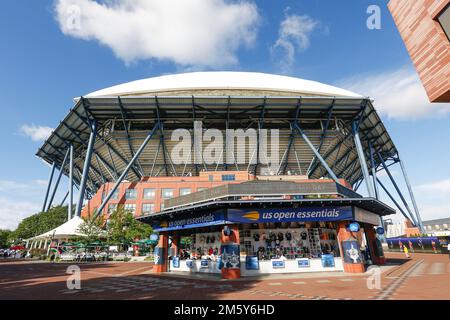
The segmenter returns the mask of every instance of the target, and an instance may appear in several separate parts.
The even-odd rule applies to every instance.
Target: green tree
[[[11,243],[10,244],[10,239],[12,232],[13,231],[7,230],[0,230],[0,248],[5,248],[9,247]]]
[[[51,230],[59,226],[67,221],[67,206],[58,206],[56,207],[52,207],[49,211],[45,212],[41,212],[26,218],[21,221],[16,230],[12,233],[11,237],[15,242],[30,238],[46,232]]]
[[[128,244],[132,242],[136,239],[144,239],[149,237],[152,232],[152,228],[148,225],[140,222],[135,219],[133,215],[129,210],[125,210],[123,206],[119,206],[110,216],[107,230],[108,229],[110,240],[114,242]]]
[[[103,229],[104,224],[103,220],[101,216],[93,217],[83,218],[84,222],[80,226],[78,231],[82,234],[86,236],[84,237],[77,238],[77,240],[86,243],[91,243],[105,237],[106,235]]]

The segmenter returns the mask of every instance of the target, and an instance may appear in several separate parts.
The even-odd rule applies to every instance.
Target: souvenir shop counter
[[[293,259],[279,259],[263,260],[259,261],[257,257],[249,256],[251,257],[241,256],[240,259],[240,268],[242,276],[251,276],[263,274],[297,273],[310,272],[344,271],[341,257],[334,257],[331,255],[326,255],[322,258],[316,259],[303,258]],[[184,272],[207,273],[220,274],[219,261],[205,260],[183,260],[176,258],[171,261],[170,271],[177,272]]]
[[[342,271],[344,271],[343,266],[342,259],[339,257],[328,256],[326,260],[304,258],[283,260],[279,259],[265,260],[258,261],[255,257],[247,257],[241,258],[241,276],[253,276],[263,274],[297,273],[312,272]]]
[[[209,273],[216,273],[220,274],[221,272],[218,261],[206,260],[207,259],[201,260],[196,260],[192,259],[182,260],[178,258],[174,258],[171,262],[170,267],[170,271],[178,272],[186,272]]]

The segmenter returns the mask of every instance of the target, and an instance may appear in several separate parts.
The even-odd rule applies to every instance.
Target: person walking
[[[403,250],[407,259],[410,259],[409,251],[407,247],[408,246],[403,246]]]

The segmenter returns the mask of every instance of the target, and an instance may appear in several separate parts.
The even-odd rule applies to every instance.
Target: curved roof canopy
[[[337,177],[345,179],[353,185],[362,181],[362,172],[352,135],[352,124],[357,123],[369,170],[374,166],[381,171],[381,161],[377,158],[371,164],[369,141],[385,160],[397,161],[397,150],[370,99],[344,90],[316,82],[275,75],[238,72],[198,72],[140,80],[98,91],[77,99],[73,107],[37,152],[37,156],[60,169],[69,145],[74,145],[74,179],[77,186],[80,181],[91,129],[91,125],[94,121],[98,124],[88,179],[88,193],[93,196],[103,183],[116,180],[157,122],[161,124],[157,133],[149,142],[136,162],[126,176],[128,181],[136,181],[149,176],[170,176],[197,175],[200,170],[247,170],[256,174],[262,174],[263,161],[249,165],[249,159],[243,164],[222,164],[218,165],[185,163],[181,164],[173,163],[170,154],[177,142],[171,141],[171,131],[181,128],[191,131],[195,121],[202,121],[204,128],[224,129],[279,129],[279,158],[281,162],[277,174],[306,174],[311,178],[327,177],[327,172],[303,138],[292,127],[296,121]],[[64,174],[68,175],[68,163],[63,168]]]
[[[198,90],[219,90],[224,89],[246,91],[244,90],[253,91],[286,92],[298,95],[331,96],[344,97],[363,97],[355,93],[339,88],[314,81],[279,75],[251,72],[238,72],[223,71],[219,72],[197,72],[162,76],[134,81],[118,85],[91,93],[85,96],[85,98],[111,96],[148,95],[154,95],[160,92],[191,91]]]

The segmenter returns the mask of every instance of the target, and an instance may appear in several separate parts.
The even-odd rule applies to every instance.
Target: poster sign
[[[222,245],[220,251],[221,249],[221,257],[223,265],[223,268],[230,268],[239,269],[240,267],[240,249],[239,245],[235,244],[228,244],[226,245]]]
[[[259,261],[257,256],[247,256],[246,259],[246,269],[249,270],[259,270]]]
[[[272,268],[276,269],[281,268],[285,268],[285,262],[283,260],[277,259],[272,259]]]
[[[179,268],[180,266],[180,261],[179,257],[173,257],[172,260],[172,264],[173,268]]]
[[[299,222],[306,221],[304,222],[323,221],[333,221],[353,219],[353,211],[351,206],[343,206],[339,207],[310,207],[288,208],[282,208],[278,209],[276,208],[252,210],[234,209],[228,209],[227,220],[231,222],[250,223],[290,222]]]
[[[297,259],[298,267],[301,268],[305,268],[310,267],[310,259],[308,258],[299,258]]]
[[[165,262],[165,256],[164,252],[165,252],[164,248],[156,246],[154,249],[154,264],[157,265],[163,265]]]
[[[361,263],[362,259],[360,251],[360,246],[357,240],[356,240],[350,239],[352,240],[346,240],[342,242],[342,247],[344,254],[344,262],[347,263],[354,264]]]
[[[322,262],[322,267],[327,268],[331,267],[331,268],[335,267],[334,255],[330,254],[322,254],[321,258]]]

